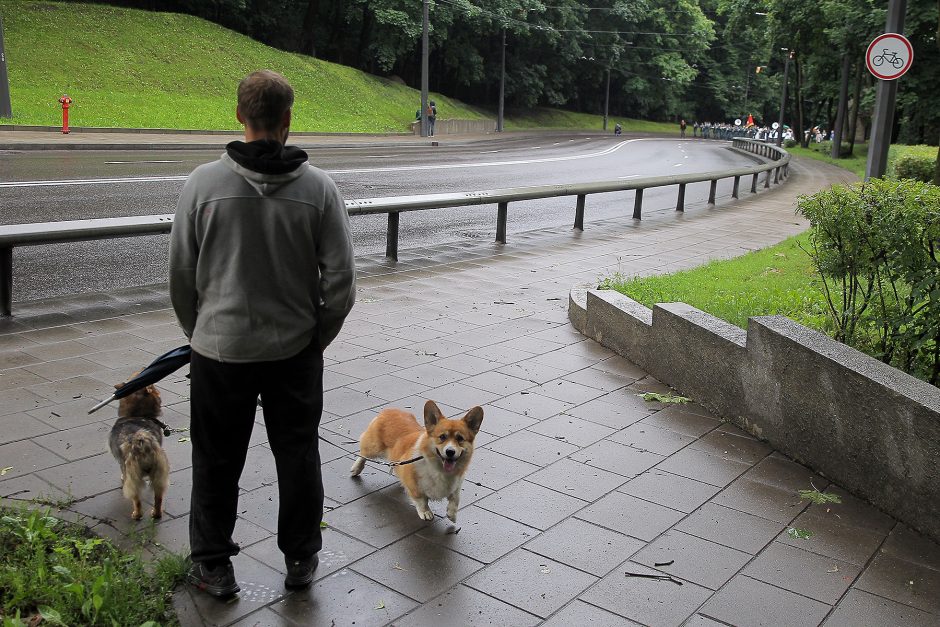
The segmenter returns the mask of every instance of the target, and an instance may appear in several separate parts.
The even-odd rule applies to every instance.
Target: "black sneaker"
[[[213,596],[223,598],[232,596],[241,590],[235,579],[233,565],[229,563],[222,564],[210,569],[202,562],[194,562],[187,576],[187,581],[197,588]]]
[[[287,569],[287,575],[285,579],[285,587],[290,588],[303,588],[309,586],[313,579],[313,574],[320,562],[316,554],[308,558],[297,560],[285,557],[285,561]]]

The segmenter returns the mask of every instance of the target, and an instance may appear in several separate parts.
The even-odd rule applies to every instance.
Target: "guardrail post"
[[[718,180],[716,179],[710,182],[710,188],[708,200],[708,204],[715,205],[715,200],[717,184]]]
[[[754,173],[752,176],[751,193],[757,193],[757,188],[756,190],[758,179],[758,173]]]
[[[0,315],[5,316],[12,316],[12,247],[5,248],[0,248]]]
[[[684,211],[684,200],[685,194],[686,184],[679,184],[678,196],[677,200],[676,211]]]
[[[640,188],[635,190],[635,201],[633,215],[633,219],[640,220],[641,216],[642,203],[644,188]]]
[[[739,190],[740,176],[735,176],[734,179],[733,184],[732,197],[736,199],[739,198]]]
[[[764,184],[765,189],[770,187],[771,170],[767,170],[766,173]]]
[[[499,243],[506,244],[506,237],[508,214],[508,202],[500,202],[498,205],[497,228],[496,233],[496,241]]]
[[[398,261],[398,256],[399,224],[400,212],[389,212],[388,217],[386,256],[386,257]]]
[[[774,171],[774,184],[778,184],[779,183],[780,173],[780,169],[782,169],[778,166]]]
[[[585,201],[586,195],[581,194],[577,195],[575,219],[573,228],[582,231],[584,230],[584,219]]]

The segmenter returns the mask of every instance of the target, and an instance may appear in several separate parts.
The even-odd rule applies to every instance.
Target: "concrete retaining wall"
[[[459,134],[482,134],[495,132],[496,122],[490,119],[472,120],[450,119],[438,119],[435,124],[434,135]],[[412,132],[416,135],[420,135],[420,122],[413,122],[411,125]]]
[[[627,297],[613,291],[573,290],[569,302],[569,318],[576,328],[718,414],[927,535],[940,542],[940,390],[783,316],[751,317],[747,332],[683,303],[657,304],[652,311]]]

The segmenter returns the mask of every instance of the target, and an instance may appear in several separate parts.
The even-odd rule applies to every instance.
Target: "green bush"
[[[798,212],[808,218],[812,226],[808,250],[821,277],[836,340],[842,341],[935,385],[940,379],[940,187],[911,180],[875,179],[849,187],[837,186],[798,200]]]
[[[85,528],[67,523],[45,511],[0,509],[0,613],[0,625],[7,626],[28,624],[108,626],[178,624],[170,599],[174,586],[180,582],[186,571],[186,558],[170,554],[150,566],[137,554],[124,554],[107,541],[94,535]]]
[[[904,154],[897,159],[893,165],[893,169],[895,176],[901,179],[911,179],[927,183],[931,182],[933,177],[936,164],[936,160],[928,157],[914,154]]]
[[[786,148],[792,148],[798,145],[800,143],[795,139],[786,139],[784,143]]]

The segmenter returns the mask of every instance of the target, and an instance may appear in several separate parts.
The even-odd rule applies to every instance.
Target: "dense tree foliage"
[[[874,80],[865,69],[864,54],[868,41],[884,30],[886,1],[874,0],[430,0],[430,88],[493,109],[498,96],[501,46],[506,33],[506,105],[517,108],[550,105],[601,114],[608,97],[611,115],[670,120],[724,121],[753,114],[757,123],[772,123],[779,115],[785,59],[792,50],[785,121],[796,128],[834,128],[843,73],[848,68],[850,110],[845,117],[846,141],[867,133],[874,102]],[[420,84],[422,0],[111,0],[115,4],[198,15],[247,34],[270,45],[357,67],[375,74],[397,78],[414,87]],[[908,0],[905,32],[915,47],[915,64],[899,85],[896,132],[899,141],[910,143],[937,142],[940,130],[940,47],[938,43],[940,1]]]

